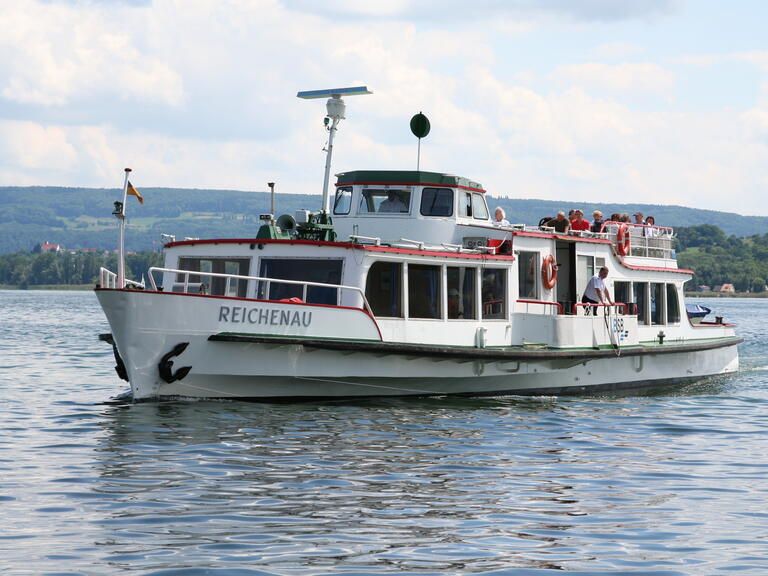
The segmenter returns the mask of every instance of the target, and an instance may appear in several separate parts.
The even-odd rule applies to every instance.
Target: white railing
[[[99,287],[102,288],[114,289],[118,288],[117,283],[118,275],[101,266],[99,276]],[[143,279],[141,282],[125,279],[125,285],[143,289],[145,288],[145,283]]]
[[[604,224],[603,231],[607,233],[607,237],[613,242],[617,242],[618,231],[622,224],[627,225],[627,232],[630,237],[630,256],[664,259],[675,259],[673,244],[674,237],[674,229],[670,227],[609,221]]]
[[[288,280],[266,277],[206,272],[156,267],[150,267],[149,272],[149,279],[153,290],[158,290],[154,274],[158,272],[179,275],[183,277],[183,282],[178,283],[183,289],[183,293],[189,293],[189,287],[198,288],[197,294],[202,284],[189,281],[190,276],[212,278],[222,278],[226,281],[223,295],[230,295],[233,281],[253,281],[258,282],[258,292],[269,296],[271,284],[283,284],[301,286],[302,290],[301,301],[307,302],[308,289],[314,287],[353,292],[358,294],[367,313],[372,317],[374,316],[364,292],[360,287],[352,286],[303,281]],[[339,297],[337,292],[337,306],[339,301]]]
[[[103,267],[100,268],[99,282],[99,286],[102,288],[116,289],[117,285],[117,274]]]

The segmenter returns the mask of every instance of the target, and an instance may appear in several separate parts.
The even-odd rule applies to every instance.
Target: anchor
[[[118,376],[124,381],[129,382],[129,379],[125,365],[119,353],[113,337],[111,333],[104,333],[99,335],[99,340],[106,342],[112,346],[114,356],[116,364],[114,368]]]
[[[170,358],[178,356],[184,352],[188,346],[190,342],[182,342],[173,347],[173,349],[162,357],[158,365],[160,376],[165,382],[170,383],[181,380],[189,373],[192,368],[191,366],[180,367],[175,373],[172,370],[174,362]]]
[[[117,349],[116,345],[113,340],[112,345],[116,364],[114,368],[118,376],[123,380],[128,382],[129,379],[125,365]]]

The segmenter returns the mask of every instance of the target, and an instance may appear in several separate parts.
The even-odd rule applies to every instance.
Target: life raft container
[[[542,281],[544,288],[549,290],[553,288],[557,281],[557,265],[553,255],[550,254],[545,257],[542,263],[542,268],[541,272],[542,276]]]
[[[631,241],[629,228],[626,223],[622,223],[619,227],[617,233],[617,244],[616,248],[619,255],[626,256],[630,254],[631,245]]]

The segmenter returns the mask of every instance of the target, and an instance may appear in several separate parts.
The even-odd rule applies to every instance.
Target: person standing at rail
[[[605,284],[605,278],[607,278],[609,270],[605,266],[600,268],[599,272],[590,279],[581,300],[583,304],[612,304],[608,290]],[[590,311],[597,315],[596,307],[592,306],[585,306],[585,315],[590,315]]]

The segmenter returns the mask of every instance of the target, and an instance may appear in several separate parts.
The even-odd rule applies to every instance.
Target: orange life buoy
[[[543,260],[541,273],[542,275],[542,281],[544,288],[549,290],[553,288],[557,281],[557,265],[553,255],[549,254]]]
[[[631,242],[630,236],[629,229],[626,223],[622,223],[619,227],[617,233],[617,252],[622,256],[626,256],[630,254]]]

